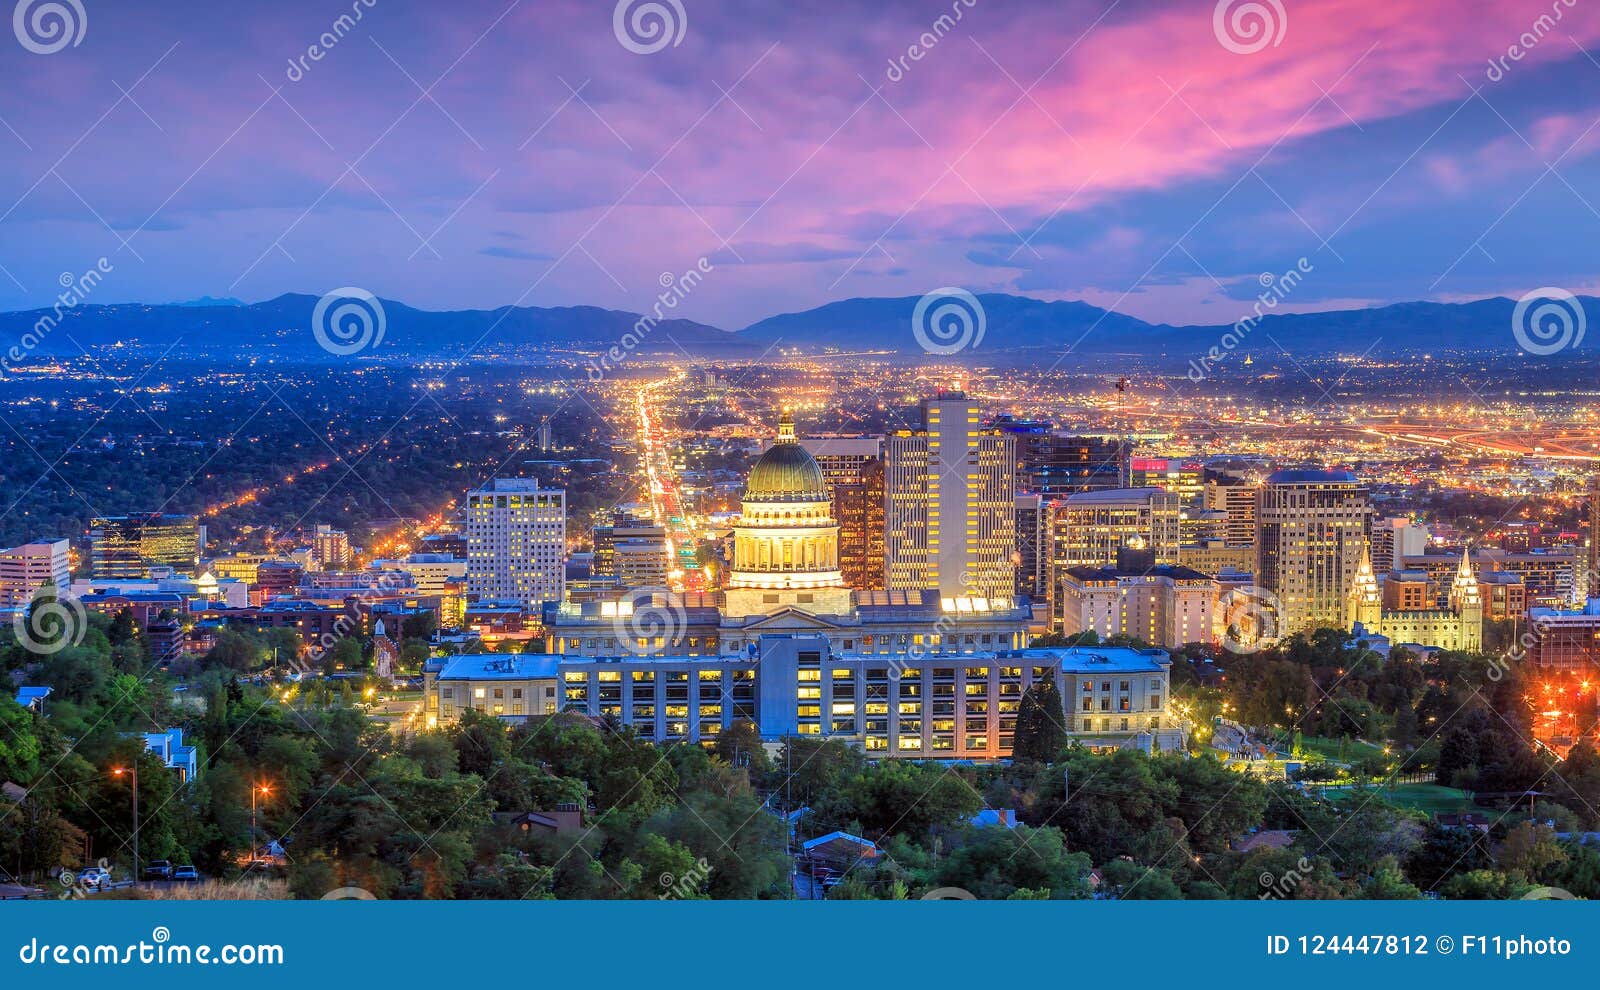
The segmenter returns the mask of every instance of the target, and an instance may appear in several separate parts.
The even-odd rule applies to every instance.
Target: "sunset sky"
[[[1156,321],[1232,323],[1263,272],[1285,272],[1304,256],[1314,266],[1287,309],[1344,308],[1405,300],[1517,295],[1537,286],[1600,289],[1600,4],[1577,0],[1293,0],[1258,5],[1282,36],[1277,46],[1218,39],[1212,2],[883,0],[855,3],[682,0],[681,42],[641,55],[619,41],[610,0],[283,1],[234,15],[226,3],[80,1],[87,16],[79,45],[43,55],[0,33],[0,308],[48,306],[63,272],[83,272],[104,255],[114,267],[93,301],[171,302],[206,295],[253,300],[353,286],[429,309],[581,304],[647,310],[665,272],[685,272],[705,256],[714,270],[681,309],[686,316],[727,327],[856,295],[916,296],[942,286],[1088,301]],[[321,59],[290,68],[352,6],[363,16]],[[904,56],[955,9],[920,61]]]

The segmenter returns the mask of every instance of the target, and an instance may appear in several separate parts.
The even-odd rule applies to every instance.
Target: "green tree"
[[[1067,741],[1061,696],[1053,672],[1047,672],[1044,678],[1031,685],[1021,698],[1016,726],[1013,754],[1015,760],[1048,763],[1058,758]]]

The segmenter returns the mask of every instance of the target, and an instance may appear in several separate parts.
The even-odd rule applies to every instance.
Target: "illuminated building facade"
[[[799,442],[813,457],[823,474],[833,504],[833,516],[839,527],[839,554],[840,570],[847,587],[863,590],[882,590],[885,586],[885,487],[881,437],[806,437]]]
[[[1193,643],[1214,644],[1217,640],[1213,617],[1219,592],[1216,580],[1205,574],[1182,566],[1149,564],[1148,555],[1125,555],[1118,565],[1101,567],[1087,566],[1067,568],[1062,575],[1060,591],[1062,623],[1061,632],[1069,637],[1092,630],[1102,638],[1127,635],[1158,647],[1176,648]]]
[[[1392,571],[1380,581],[1372,567],[1370,554],[1364,554],[1346,596],[1346,629],[1387,638],[1391,643],[1418,645],[1456,651],[1480,651],[1485,611],[1483,596],[1468,556],[1464,551],[1451,584],[1446,608],[1435,607],[1429,576],[1419,571]]]
[[[541,488],[536,480],[522,478],[494,479],[490,485],[466,494],[467,580],[469,592],[482,598],[515,601],[534,606],[562,599],[565,579],[566,518],[564,490]]]
[[[192,575],[196,570],[200,555],[201,529],[195,516],[149,513],[136,515],[95,518],[91,524],[91,570],[94,578],[119,579],[137,579],[149,577],[153,568],[169,568],[176,573]]]
[[[1272,473],[1257,491],[1256,514],[1259,532],[1256,578],[1259,584],[1278,596],[1283,611],[1281,625],[1283,635],[1323,628],[1345,628],[1346,595],[1367,554],[1371,514],[1367,488],[1347,471],[1292,470]]]
[[[0,551],[0,607],[15,607],[27,605],[44,585],[51,584],[62,595],[69,589],[69,541],[63,540],[39,541]]]
[[[1014,594],[1015,484],[1015,437],[981,425],[980,408],[959,392],[922,401],[922,429],[892,433],[886,439],[886,528],[887,588],[893,590],[937,589],[944,598],[1009,598]]]

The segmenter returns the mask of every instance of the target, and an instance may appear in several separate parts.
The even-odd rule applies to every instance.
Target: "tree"
[[[758,726],[747,718],[734,721],[716,736],[714,752],[731,766],[748,768],[753,776],[760,776],[769,772],[771,764],[761,739]]]
[[[1056,683],[1053,671],[1047,671],[1044,678],[1030,686],[1021,699],[1016,726],[1013,754],[1015,760],[1048,763],[1057,759],[1066,743],[1067,733],[1065,728],[1061,695]]]
[[[1569,856],[1551,827],[1533,822],[1522,822],[1509,831],[1497,854],[1497,860],[1502,869],[1516,872],[1534,882],[1539,882],[1549,870],[1565,864]]]
[[[1052,827],[1034,829],[1023,825],[1013,829],[996,828],[970,829],[965,833],[963,842],[938,869],[932,886],[962,888],[982,899],[1007,899],[1020,890],[1044,892],[1052,899],[1075,899],[1089,897],[1088,877],[1092,864],[1088,856],[1079,852],[1068,852],[1062,830]]]

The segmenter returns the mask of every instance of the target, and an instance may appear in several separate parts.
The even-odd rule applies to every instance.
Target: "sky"
[[[0,30],[0,309],[50,306],[65,275],[110,266],[90,302],[176,302],[207,296],[253,301],[351,286],[426,309],[588,305],[647,311],[671,274],[705,270],[679,314],[728,329],[846,297],[920,295],[945,286],[1089,302],[1160,323],[1233,323],[1275,272],[1307,271],[1281,309],[1302,311],[1600,286],[1600,3],[1582,0],[1200,0],[1196,2],[947,0],[853,2],[661,0],[278,0],[262,3],[55,1],[74,27],[51,36],[47,0],[18,0],[9,37]]]

